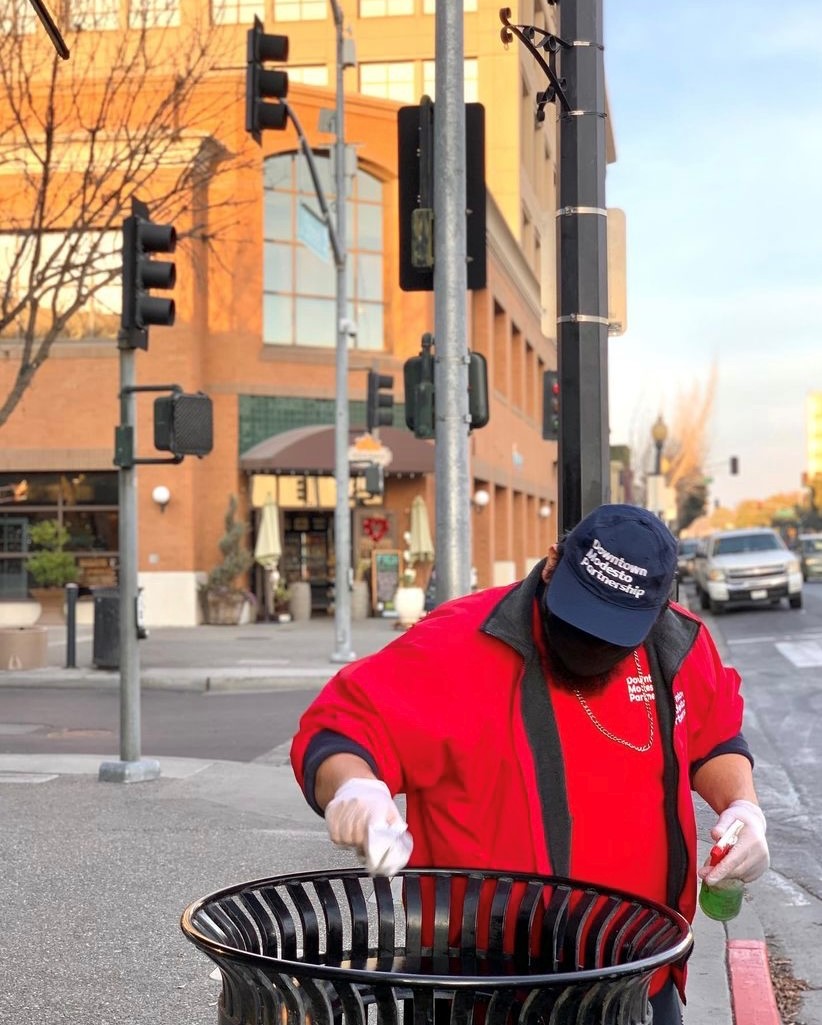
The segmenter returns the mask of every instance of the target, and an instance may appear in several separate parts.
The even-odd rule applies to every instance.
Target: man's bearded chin
[[[572,627],[548,612],[543,618],[547,642],[547,653],[553,681],[564,690],[576,690],[583,694],[595,694],[602,690],[611,678],[614,668],[634,649],[611,645]]]
[[[547,653],[552,683],[561,689],[569,692],[576,691],[583,695],[588,696],[600,693],[612,678],[612,671],[590,675],[579,675],[572,672],[562,661],[558,653],[549,649]]]

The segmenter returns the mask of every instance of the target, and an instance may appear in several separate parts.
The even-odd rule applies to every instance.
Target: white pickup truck
[[[803,577],[799,560],[787,547],[777,533],[769,528],[748,528],[716,532],[700,543],[694,562],[694,578],[701,608],[716,613],[732,606],[747,604],[778,604],[780,600],[786,598],[791,609],[802,608]]]

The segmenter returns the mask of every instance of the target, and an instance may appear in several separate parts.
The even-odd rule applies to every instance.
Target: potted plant
[[[424,589],[416,584],[417,575],[409,552],[405,552],[404,555],[407,565],[400,575],[394,599],[394,604],[398,620],[398,626],[406,628],[414,624],[424,615],[425,595]]]
[[[292,617],[290,610],[291,591],[286,581],[281,579],[277,583],[272,596],[273,607],[275,616],[279,622],[290,622]]]
[[[70,537],[68,530],[55,518],[31,524],[29,535],[35,551],[26,559],[26,570],[31,574],[36,586],[31,588],[32,597],[40,602],[43,612],[41,619],[56,621],[61,619],[65,584],[77,581],[78,569],[76,558],[65,549]]]
[[[241,621],[248,594],[244,588],[236,585],[237,578],[246,572],[252,564],[253,556],[245,546],[244,542],[248,529],[247,525],[236,520],[237,502],[235,495],[230,495],[224,521],[224,535],[217,544],[223,556],[222,562],[211,570],[201,590],[202,607],[205,621],[213,625],[238,625]]]

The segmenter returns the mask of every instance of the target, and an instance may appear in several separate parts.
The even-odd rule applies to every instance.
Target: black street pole
[[[560,37],[564,43],[558,55],[567,105],[556,105],[559,119],[559,190],[557,216],[558,277],[557,328],[558,367],[560,378],[559,498],[559,538],[598,505],[609,500],[610,478],[607,352],[608,339],[607,216],[605,193],[606,147],[606,115],[602,0],[560,0]]]

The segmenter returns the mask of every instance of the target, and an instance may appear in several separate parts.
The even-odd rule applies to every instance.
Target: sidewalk
[[[294,782],[285,751],[277,750],[262,764],[161,758],[161,779],[132,786],[96,782],[102,756],[0,756],[0,854],[5,868],[0,895],[7,923],[0,958],[0,1021],[39,1020],[54,1025],[84,1020],[106,1025],[145,1025],[161,1020],[213,1025],[218,982],[208,979],[212,967],[179,933],[177,921],[186,903],[224,885],[270,875],[353,863],[327,841],[322,822],[307,807]],[[335,672],[333,618],[300,623],[156,630],[140,646],[143,686],[181,689],[319,688]],[[690,962],[686,1025],[779,1025],[769,977],[764,937],[750,900],[727,929],[697,913],[694,952]],[[91,628],[78,630],[77,669],[64,670],[65,629],[50,631],[50,667],[32,672],[0,672],[0,686],[117,687],[119,674],[91,668]],[[377,650],[399,636],[393,620],[373,619],[352,623],[352,647],[358,656]],[[714,814],[699,808],[700,836],[706,837]],[[701,841],[699,858],[707,857],[708,841]]]

